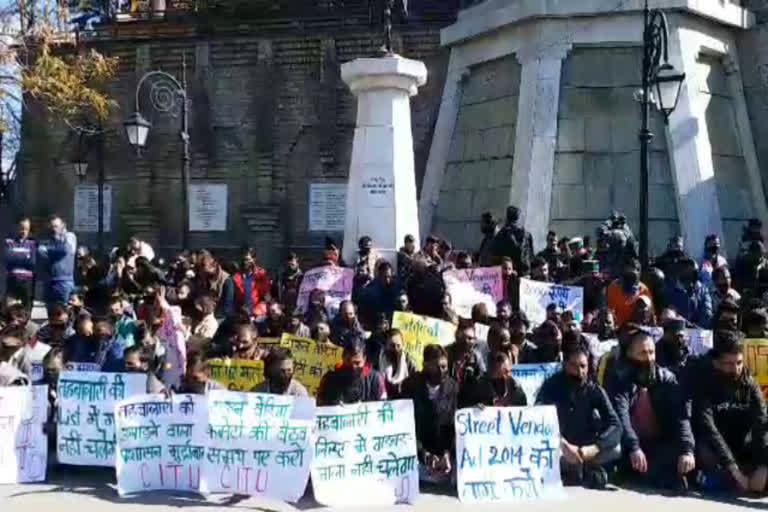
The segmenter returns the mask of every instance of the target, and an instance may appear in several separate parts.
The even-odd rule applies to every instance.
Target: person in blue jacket
[[[66,303],[75,287],[74,278],[74,272],[77,241],[75,234],[68,231],[65,223],[60,216],[55,214],[49,217],[49,224],[50,238],[40,243],[38,253],[46,267],[48,278],[45,289],[45,300],[48,308],[57,303]]]
[[[7,237],[4,242],[4,257],[6,269],[6,294],[20,300],[29,311],[33,307],[35,284],[35,273],[37,242],[30,237],[31,223],[27,216],[18,217],[16,234]]]

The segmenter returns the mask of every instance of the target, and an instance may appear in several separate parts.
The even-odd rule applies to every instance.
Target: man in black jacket
[[[317,406],[327,406],[383,400],[387,398],[384,381],[380,373],[374,370],[366,363],[365,352],[365,342],[360,335],[353,333],[343,339],[342,365],[324,375],[319,385],[317,393]]]
[[[682,491],[687,489],[686,475],[695,468],[694,442],[683,390],[673,373],[655,364],[655,347],[652,337],[639,329],[631,334],[615,372],[607,380],[607,390],[623,428],[622,450],[632,471],[655,485]]]
[[[658,364],[666,368],[674,373],[680,383],[683,383],[685,370],[689,362],[692,358],[688,344],[688,340],[685,320],[676,318],[665,321],[664,326],[664,332],[663,337],[656,343],[656,356]]]
[[[556,405],[560,428],[562,456],[561,463],[561,471],[564,482],[568,485],[584,484],[588,487],[602,489],[607,485],[608,476],[604,466],[620,458],[621,424],[604,390],[597,384],[589,379],[589,348],[581,344],[569,344],[565,349],[563,369],[545,381],[537,396],[537,405]]]
[[[491,252],[495,263],[499,263],[502,257],[506,256],[512,259],[515,268],[524,273],[530,270],[531,261],[534,257],[532,238],[531,234],[525,230],[520,221],[521,214],[520,209],[514,206],[508,206],[506,213],[506,223],[502,229],[498,232],[494,239]]]
[[[744,366],[742,334],[737,331],[720,331],[715,334],[714,347],[697,367],[696,384],[693,388],[694,396],[694,425],[696,430],[698,460],[708,482],[714,482],[713,487],[724,487],[740,493],[765,491],[768,474],[768,421],[765,404],[759,387]]]
[[[414,408],[420,479],[433,483],[450,483],[453,470],[455,439],[455,423],[454,418],[457,405],[458,386],[455,381],[448,376],[448,362],[446,350],[441,345],[429,345],[424,348],[423,359],[423,371],[410,375],[402,385],[402,398],[413,400]]]

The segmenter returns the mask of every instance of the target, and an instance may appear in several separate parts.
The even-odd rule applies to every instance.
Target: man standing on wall
[[[494,240],[492,252],[495,260],[499,260],[503,257],[506,256],[512,259],[514,267],[521,273],[527,273],[530,269],[530,264],[534,254],[531,234],[524,229],[520,220],[520,210],[515,206],[508,206],[506,213],[506,225],[499,231]]]
[[[6,295],[14,297],[20,300],[28,311],[32,308],[34,300],[35,278],[35,267],[37,244],[35,240],[29,237],[31,229],[31,223],[29,218],[23,216],[18,218],[16,235],[7,237],[4,244],[4,256],[6,268]]]
[[[68,231],[65,223],[59,215],[54,214],[49,217],[49,230],[50,238],[39,245],[38,252],[39,256],[44,260],[48,272],[48,280],[46,284],[45,299],[48,308],[57,303],[67,303],[70,295],[74,288],[74,271],[77,242],[75,234]]]

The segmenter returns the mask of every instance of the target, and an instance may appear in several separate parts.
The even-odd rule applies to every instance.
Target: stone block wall
[[[450,147],[448,161],[442,181],[438,205],[434,221],[434,232],[453,241],[459,247],[476,250],[481,238],[479,224],[481,213],[489,211],[502,220],[510,198],[521,68],[515,56],[511,55],[501,59],[476,66],[471,69],[462,86],[462,93],[458,115]]]
[[[560,236],[594,236],[596,227],[615,210],[625,214],[634,232],[639,233],[640,156],[638,134],[641,122],[639,105],[633,100],[633,94],[640,86],[641,49],[633,47],[575,47],[563,62],[550,222],[550,227]],[[652,144],[649,175],[649,241],[651,254],[662,251],[669,237],[679,233],[675,192],[668,159],[662,117],[654,111],[651,129],[656,135]]]

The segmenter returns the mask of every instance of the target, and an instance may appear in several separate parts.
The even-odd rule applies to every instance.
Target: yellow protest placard
[[[258,344],[263,346],[270,347],[280,345],[281,341],[281,338],[275,337],[259,337],[258,340]]]
[[[762,390],[764,397],[768,398],[768,339],[746,339],[744,345],[744,360],[745,364]]]
[[[444,346],[451,344],[455,338],[456,326],[449,322],[429,317],[403,312],[394,312],[392,327],[400,330],[403,334],[404,350],[412,358],[418,369],[422,369],[424,347],[431,344],[438,344]]]
[[[294,362],[294,377],[305,386],[311,396],[315,396],[323,375],[334,368],[342,359],[342,348],[332,345],[318,343],[314,340],[283,333],[280,345],[291,349]]]
[[[225,386],[228,390],[237,391],[250,391],[265,380],[264,375],[264,363],[260,360],[256,361],[241,359],[217,358],[209,360],[211,368],[211,378]]]

